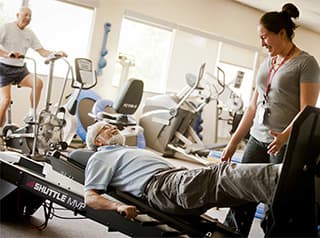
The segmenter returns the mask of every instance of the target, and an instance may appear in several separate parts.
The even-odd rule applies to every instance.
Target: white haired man
[[[21,57],[25,55],[28,49],[31,48],[38,52],[43,57],[47,57],[54,52],[44,49],[43,47],[38,39],[31,29],[27,28],[31,21],[32,13],[31,9],[23,6],[17,14],[17,21],[7,23],[0,26],[0,127],[2,127],[4,123],[6,110],[8,109],[11,101],[11,84],[16,84],[22,87],[28,87],[32,89],[30,96],[30,101],[31,107],[29,112],[29,116],[32,116],[33,108],[38,106],[43,85],[43,83],[40,78],[36,78],[36,91],[33,87],[33,77],[25,65],[24,61]],[[33,105],[33,97],[34,89],[36,92],[35,96],[36,100],[35,105]],[[66,55],[63,51],[55,53],[65,57]]]
[[[198,216],[213,207],[229,207],[241,205],[250,202],[263,202],[268,204],[272,202],[273,193],[281,170],[281,165],[267,164],[237,164],[224,162],[190,170],[183,168],[176,168],[155,153],[145,150],[123,145],[124,140],[118,128],[105,122],[97,122],[88,128],[86,141],[89,149],[97,149],[97,152],[88,161],[85,174],[85,203],[94,209],[113,210],[123,214],[128,218],[133,218],[137,215],[135,206],[122,204],[111,200],[101,195],[111,186],[145,200],[151,206],[164,212],[179,215],[193,214]]]

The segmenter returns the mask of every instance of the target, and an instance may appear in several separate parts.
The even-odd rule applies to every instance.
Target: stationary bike
[[[68,147],[68,143],[63,139],[69,137],[63,133],[75,135],[76,131],[69,130],[72,128],[77,128],[68,125],[75,115],[76,105],[77,99],[82,89],[88,89],[96,85],[96,80],[95,73],[92,66],[92,60],[81,58],[75,59],[76,79],[75,81],[72,68],[68,61],[64,59],[64,57],[58,54],[51,54],[44,63],[49,64],[49,72],[46,93],[45,106],[43,110],[37,115],[36,109],[34,109],[32,120],[27,122],[26,125],[20,128],[17,126],[10,123],[4,127],[3,134],[5,143],[8,149],[16,151],[26,155],[30,155],[33,159],[39,159],[47,153],[50,150],[58,149],[63,150]],[[61,94],[58,102],[53,108],[51,102],[51,97],[53,78],[53,71],[55,62],[61,58],[68,66],[68,70],[64,82]],[[69,78],[69,74],[71,74],[72,82],[71,87],[75,88],[75,92],[65,106],[61,106],[66,84]],[[34,60],[30,58],[25,58],[33,60],[34,66],[34,88],[35,90],[36,78],[36,64]],[[35,92],[34,94],[33,101],[35,106]]]

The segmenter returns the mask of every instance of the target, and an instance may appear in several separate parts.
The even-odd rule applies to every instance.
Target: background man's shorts
[[[2,87],[6,86],[10,84],[19,84],[22,80],[23,78],[29,74],[29,72],[25,65],[21,67],[7,65],[2,63],[0,63],[0,87]]]

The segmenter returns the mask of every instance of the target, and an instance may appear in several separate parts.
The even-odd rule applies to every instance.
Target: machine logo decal
[[[26,186],[33,189],[33,190],[37,191],[46,196],[57,201],[63,202],[64,203],[68,206],[70,206],[73,208],[81,209],[85,208],[85,203],[82,201],[73,196],[69,195],[68,194],[58,190],[59,189],[55,189],[48,186],[40,183],[36,181],[31,180],[26,182]]]
[[[126,103],[123,105],[125,108],[137,108],[137,105]]]

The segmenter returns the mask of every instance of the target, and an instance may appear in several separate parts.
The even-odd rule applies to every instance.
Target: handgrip
[[[53,53],[49,55],[46,59],[44,63],[47,64],[48,64],[52,61],[58,60],[59,59],[63,57],[64,57],[64,55],[60,53]]]
[[[14,52],[10,52],[8,56],[11,58],[23,59],[26,57],[23,55],[19,55],[17,58]]]

